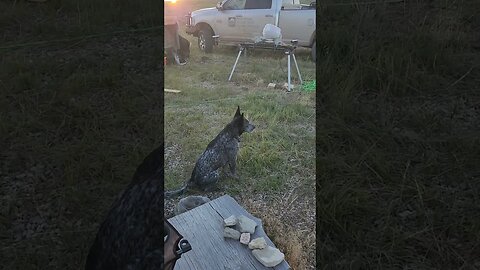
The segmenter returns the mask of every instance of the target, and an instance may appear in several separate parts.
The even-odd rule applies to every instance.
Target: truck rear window
[[[272,0],[246,0],[245,7],[245,9],[270,9],[272,5]]]

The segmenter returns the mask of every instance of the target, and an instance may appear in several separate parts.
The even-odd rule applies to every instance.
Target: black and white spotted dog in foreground
[[[219,170],[228,164],[230,171],[229,177],[230,176],[237,178],[236,171],[236,162],[239,146],[240,136],[245,132],[249,133],[253,131],[255,127],[245,118],[243,113],[240,113],[240,107],[238,106],[233,119],[208,145],[206,149],[198,159],[193,170],[191,177],[182,188],[173,191],[165,192],[165,197],[168,198],[172,196],[182,194],[187,188],[195,186],[205,190],[211,189],[215,183],[219,180],[220,176]]]
[[[85,267],[86,270],[127,269],[162,269],[163,265],[163,217],[164,213],[163,204],[163,187],[164,183],[163,172],[163,144],[146,157],[141,165],[137,168],[132,181],[118,200],[114,203],[105,220],[101,225],[88,255]]]

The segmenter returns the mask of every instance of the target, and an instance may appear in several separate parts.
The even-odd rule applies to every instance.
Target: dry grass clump
[[[310,245],[315,245],[315,236],[314,227],[305,242],[305,238],[302,232],[294,229],[279,218],[278,215],[268,213],[263,207],[257,205],[249,204],[247,201],[246,208],[255,216],[261,219],[263,224],[264,229],[269,238],[271,239],[279,250],[285,254],[285,259],[293,270],[309,269],[308,258],[309,254],[308,250]],[[315,251],[315,247],[313,247],[313,251]]]

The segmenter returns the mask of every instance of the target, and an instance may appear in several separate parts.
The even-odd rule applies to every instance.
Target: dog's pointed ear
[[[234,117],[235,118],[239,116],[240,116],[240,108],[241,107],[237,106],[237,109],[235,114]]]

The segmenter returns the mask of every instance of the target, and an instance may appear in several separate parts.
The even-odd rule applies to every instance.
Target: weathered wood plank
[[[176,93],[180,93],[181,91],[182,90],[168,89],[164,88],[164,92]]]
[[[278,270],[291,269],[285,261],[273,268],[269,268],[265,267],[255,259],[248,247],[233,239],[225,239],[223,236],[223,220],[231,215],[244,215],[257,222],[257,227],[251,239],[263,236],[266,240],[267,244],[274,247],[275,246],[265,233],[260,219],[253,216],[244,209],[230,196],[225,195],[208,203],[169,219],[172,225],[191,243],[192,250],[182,255],[176,264],[175,270],[239,270],[257,270],[273,269]]]

